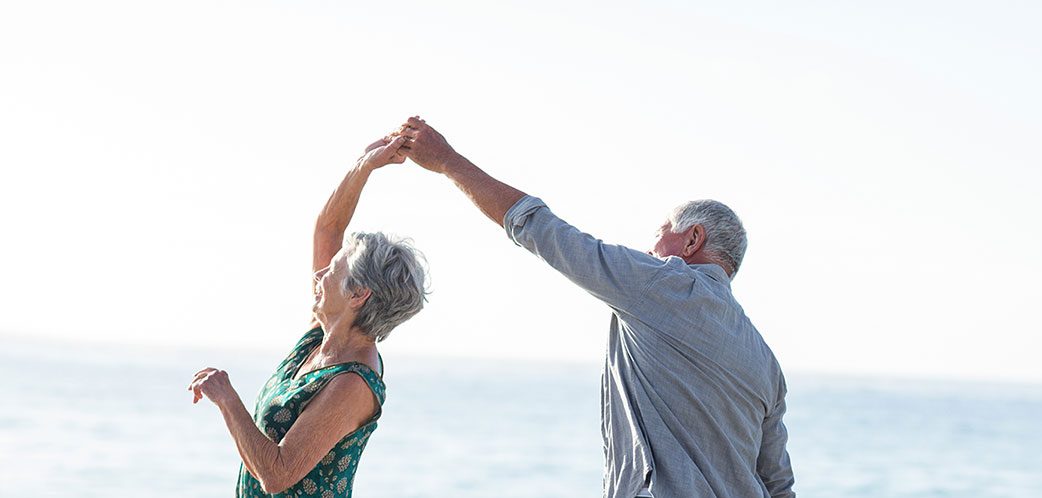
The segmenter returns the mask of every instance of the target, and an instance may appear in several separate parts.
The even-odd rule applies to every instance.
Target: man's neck
[[[695,264],[713,264],[719,266],[729,278],[733,277],[734,272],[730,265],[724,263],[715,258],[712,258],[707,256],[701,252],[699,252],[687,258],[683,258],[686,263],[690,265]]]

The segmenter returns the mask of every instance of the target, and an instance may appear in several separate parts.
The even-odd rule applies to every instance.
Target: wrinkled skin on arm
[[[356,374],[343,374],[336,377],[317,393],[279,443],[272,442],[258,428],[223,370],[208,368],[197,373],[188,389],[194,393],[194,403],[205,397],[218,406],[246,468],[260,483],[266,493],[278,493],[299,482],[342,438],[355,430],[376,413],[378,403],[365,381]]]
[[[331,195],[318,217],[316,221],[313,239],[313,274],[318,273],[329,266],[332,259],[341,249],[345,232],[353,217],[363,189],[371,173],[385,165],[403,163],[406,157],[402,148],[408,139],[398,136],[388,136],[374,142],[368,146]],[[311,327],[318,326],[317,321],[313,321]]]

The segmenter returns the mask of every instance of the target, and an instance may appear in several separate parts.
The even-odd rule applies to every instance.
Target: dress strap
[[[384,403],[386,396],[386,387],[381,376],[376,373],[366,364],[359,362],[347,362],[328,366],[319,370],[310,373],[305,376],[308,383],[315,383],[322,387],[336,376],[345,373],[353,373],[359,375],[366,383],[377,399],[380,405]]]
[[[276,369],[277,374],[292,376],[303,361],[313,349],[317,341],[320,341],[324,333],[321,326],[316,326],[305,333],[298,341],[290,351],[286,358],[282,360]]]
[[[384,402],[386,397],[386,387],[381,375],[371,369],[368,365],[358,362],[352,362],[347,364],[337,365],[333,370],[341,372],[352,372],[362,377],[377,398],[381,406]],[[383,369],[382,358],[380,364],[381,371]]]

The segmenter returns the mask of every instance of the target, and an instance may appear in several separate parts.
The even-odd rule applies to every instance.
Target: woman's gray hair
[[[733,278],[741,264],[747,248],[747,235],[740,219],[729,207],[720,202],[706,199],[688,202],[676,208],[669,219],[672,233],[684,232],[698,223],[704,227],[706,234],[704,249],[709,256],[717,259],[722,263],[730,266],[730,273]]]
[[[410,240],[392,237],[380,232],[355,232],[344,237],[344,248],[351,248],[347,261],[349,274],[342,283],[344,291],[356,290],[362,288],[370,289],[371,294],[356,316],[354,324],[378,342],[384,340],[394,328],[418,313],[423,307],[427,295],[425,262],[422,253],[413,247]]]

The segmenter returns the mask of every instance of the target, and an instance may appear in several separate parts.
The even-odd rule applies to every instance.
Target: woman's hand
[[[231,384],[226,372],[215,368],[205,368],[197,373],[188,388],[194,395],[193,403],[197,403],[204,396],[220,407],[223,403],[238,396]]]
[[[406,137],[393,135],[382,138],[371,144],[365,150],[365,152],[358,162],[360,166],[370,171],[374,170],[389,164],[399,164],[404,162],[406,150],[402,150],[402,146],[407,143]]]

